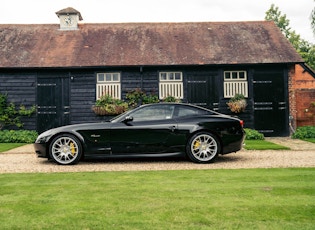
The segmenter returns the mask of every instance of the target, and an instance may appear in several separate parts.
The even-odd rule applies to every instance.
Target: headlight
[[[46,131],[39,135],[36,140],[35,143],[43,143],[47,142],[47,140],[51,137],[53,133],[52,130],[47,130],[49,131]]]

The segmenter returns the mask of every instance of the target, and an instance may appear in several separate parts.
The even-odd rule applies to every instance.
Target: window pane
[[[163,80],[161,81],[166,80],[167,80],[167,74],[165,73],[160,73],[160,80]]]
[[[112,79],[111,78],[111,74],[106,74],[106,81],[111,81]]]
[[[232,72],[232,79],[237,79],[237,72]]]
[[[169,73],[169,80],[174,80],[174,73]]]
[[[175,106],[164,105],[160,105],[160,106],[149,107],[143,108],[134,112],[135,113],[129,114],[133,117],[134,121],[147,121],[160,120],[171,119],[172,117]]]
[[[245,79],[245,72],[239,72],[239,79]]]
[[[203,110],[196,108],[183,107],[179,107],[178,113],[177,116],[179,117],[183,117],[193,115],[198,115],[211,114],[211,112],[204,110]]]
[[[181,80],[181,73],[175,73],[175,80]]]
[[[230,72],[225,72],[225,79],[230,79]]]
[[[119,81],[119,74],[118,73],[114,73],[113,76],[113,81]]]
[[[96,76],[98,76],[98,80],[99,82],[103,82],[105,79],[104,78],[104,74],[102,73],[100,73]]]

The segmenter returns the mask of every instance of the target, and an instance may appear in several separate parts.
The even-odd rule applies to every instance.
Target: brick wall
[[[295,93],[296,99],[297,117],[296,115],[297,123],[297,127],[302,126],[307,126],[312,125],[310,126],[315,126],[315,105],[311,104],[312,102],[315,103],[315,89],[297,89]]]
[[[305,71],[304,67],[300,65],[296,65],[289,70],[289,92],[290,110],[290,114],[293,118],[291,124],[294,130],[295,129],[300,126],[315,126],[315,105],[312,105],[312,103],[315,103],[315,79],[309,72]]]

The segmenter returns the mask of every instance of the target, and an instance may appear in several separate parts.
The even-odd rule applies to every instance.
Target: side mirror
[[[131,116],[126,116],[124,120],[122,121],[125,123],[127,123],[133,121],[133,117]]]

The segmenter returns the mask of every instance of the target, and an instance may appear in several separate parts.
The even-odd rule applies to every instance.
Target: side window
[[[97,77],[96,94],[96,100],[100,98],[101,96],[105,95],[109,95],[116,99],[121,99],[121,78],[120,73],[114,72],[112,73],[97,73]]]
[[[179,106],[176,113],[175,117],[179,118],[182,117],[197,115],[203,115],[210,114],[208,115],[213,114],[210,111],[204,110],[198,108],[194,108],[183,106]]]
[[[174,109],[175,106],[163,105],[159,105],[161,106],[150,106],[142,108],[138,110],[131,114],[129,114],[133,117],[133,121],[147,121],[160,120],[171,119],[173,115]]]

